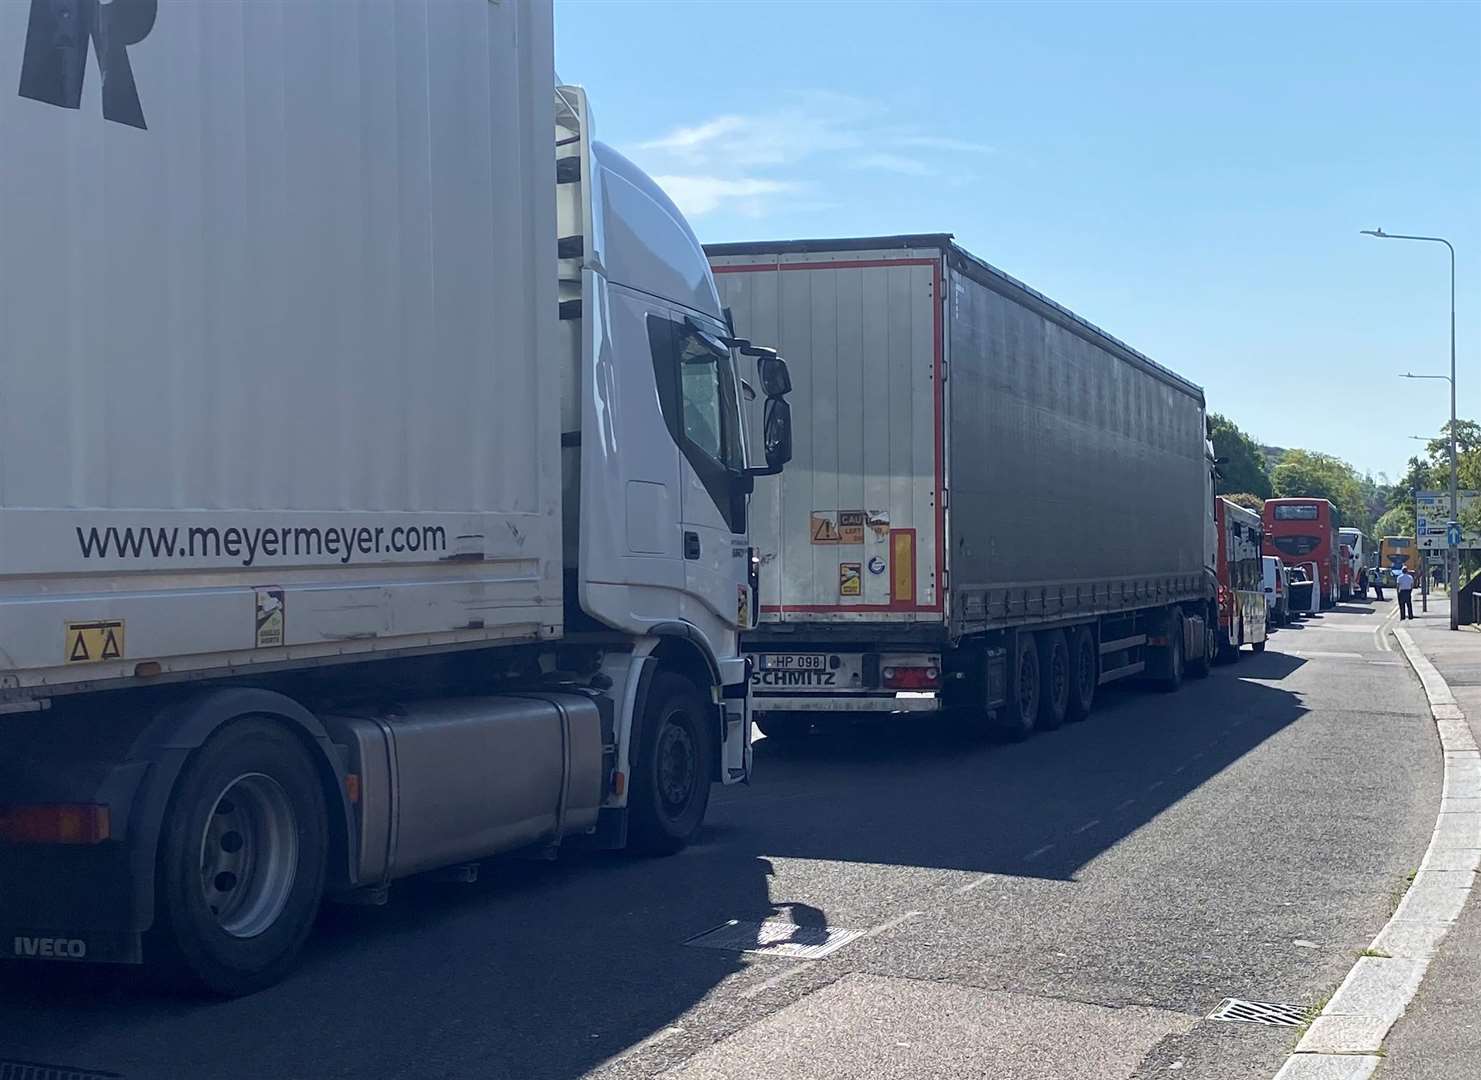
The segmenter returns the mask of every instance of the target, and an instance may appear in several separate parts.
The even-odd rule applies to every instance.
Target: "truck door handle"
[[[687,531],[684,534],[684,558],[690,560],[698,560],[701,556],[700,538],[697,532]]]

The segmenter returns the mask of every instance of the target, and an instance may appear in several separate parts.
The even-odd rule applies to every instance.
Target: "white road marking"
[[[1056,845],[1052,842],[1044,844],[1040,847],[1035,849],[1024,856],[1024,861],[1031,861],[1036,859],[1053,848]]]
[[[1078,835],[1085,832],[1100,824],[1101,819],[1097,818],[1090,820],[1077,828],[1072,833]]]
[[[1364,658],[1360,652],[1334,651],[1299,650],[1291,650],[1286,654],[1304,659],[1320,658],[1325,659],[1353,659],[1360,660]]]
[[[1127,798],[1113,808],[1112,813],[1118,812],[1130,806],[1136,802],[1136,798]]]
[[[963,895],[991,881],[995,875],[989,874],[984,874],[957,888],[955,891],[958,895]]]
[[[1288,1080],[1319,1075],[1367,1077],[1378,1067],[1384,1038],[1414,998],[1433,956],[1470,896],[1481,857],[1474,843],[1481,834],[1481,812],[1447,812],[1443,793],[1461,789],[1467,775],[1481,774],[1481,751],[1447,683],[1404,628],[1398,628],[1394,636],[1423,685],[1444,755],[1444,782],[1441,805],[1428,849],[1399,907],[1370,946],[1374,955],[1360,957],[1274,1078]]]
[[[1159,779],[1152,782],[1148,785],[1148,791],[1153,790],[1164,785],[1164,781]]]
[[[769,978],[741,993],[740,998],[747,1000],[752,1000],[781,983],[815,966],[818,961],[803,961],[786,968]]]
[[[886,932],[924,913],[920,911],[912,910],[885,922],[875,927],[861,935],[860,940],[873,937]]]

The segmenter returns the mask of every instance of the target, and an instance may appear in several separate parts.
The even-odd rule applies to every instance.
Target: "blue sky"
[[[556,0],[559,75],[590,90],[598,134],[663,181],[704,241],[951,231],[964,246],[1205,387],[1209,403],[1266,443],[1334,452],[1364,470],[1396,476],[1419,445],[1405,436],[1433,434],[1449,416],[1446,384],[1400,380],[1398,371],[1445,372],[1449,356],[1448,258],[1443,246],[1360,237],[1360,228],[1447,236],[1457,247],[1459,414],[1481,418],[1481,4],[1061,4],[652,0]]]

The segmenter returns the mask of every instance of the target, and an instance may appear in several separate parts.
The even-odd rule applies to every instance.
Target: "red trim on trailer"
[[[787,611],[830,613],[865,612],[917,612],[944,613],[945,513],[944,461],[945,450],[943,418],[944,412],[943,351],[944,341],[942,279],[943,256],[938,258],[913,258],[829,261],[825,262],[781,262],[710,266],[715,274],[772,271],[825,270],[911,266],[930,266],[933,270],[933,404],[935,435],[933,442],[935,485],[934,492],[936,528],[935,604],[892,603],[884,605],[761,605],[761,612],[776,613]]]

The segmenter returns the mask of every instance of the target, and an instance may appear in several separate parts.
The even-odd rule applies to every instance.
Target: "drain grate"
[[[98,1071],[66,1066],[0,1059],[0,1080],[122,1080],[120,1074]]]
[[[1225,998],[1210,1015],[1208,1019],[1235,1022],[1242,1022],[1278,1026],[1300,1026],[1307,1021],[1307,1009],[1303,1006],[1294,1004],[1251,1001],[1235,998]]]
[[[801,926],[781,921],[748,922],[733,920],[689,939],[683,944],[698,947],[748,952],[764,955],[813,960],[825,957],[849,942],[863,936],[863,931],[824,926]]]

